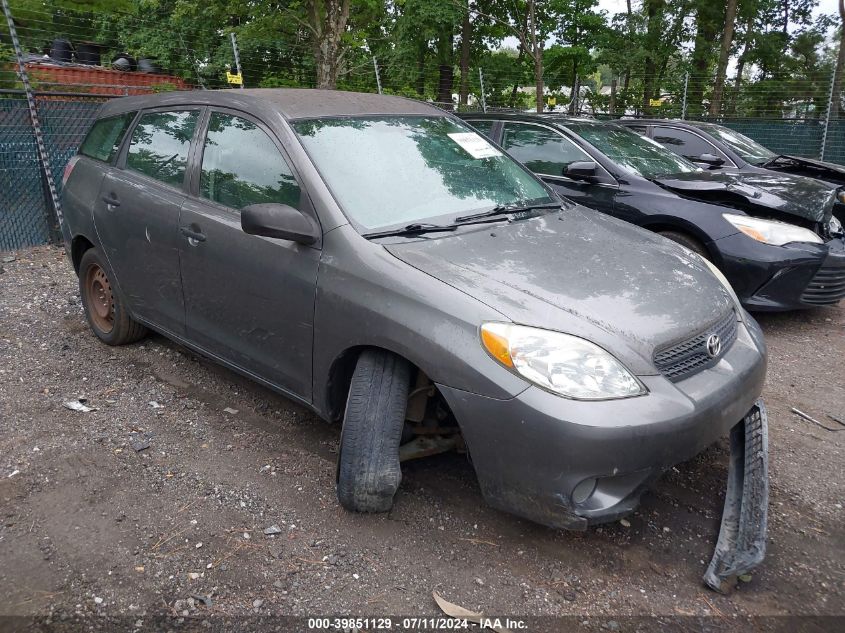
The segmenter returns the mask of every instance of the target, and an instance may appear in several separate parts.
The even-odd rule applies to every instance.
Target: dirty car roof
[[[145,108],[186,106],[190,105],[230,107],[247,111],[270,110],[277,112],[288,120],[305,118],[372,115],[414,115],[447,116],[444,111],[423,102],[402,97],[331,90],[303,89],[283,89],[236,89],[181,91],[114,99],[103,106],[100,116],[107,116]]]

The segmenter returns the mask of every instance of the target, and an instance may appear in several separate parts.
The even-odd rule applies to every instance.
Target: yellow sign
[[[234,74],[227,71],[226,73],[227,83],[237,85],[242,85],[243,82],[242,75],[239,73]]]
[[[557,106],[556,105],[556,97],[552,96],[551,96],[547,98],[547,105],[551,107]]]
[[[649,101],[649,105],[653,107],[658,107],[662,105],[662,101],[659,99],[650,99]]]

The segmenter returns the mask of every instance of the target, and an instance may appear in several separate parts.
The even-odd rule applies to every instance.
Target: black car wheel
[[[705,247],[699,240],[684,233],[673,231],[663,231],[659,234],[693,251],[706,259],[710,260],[710,257]]]
[[[81,259],[79,269],[79,278],[80,294],[86,318],[92,330],[98,338],[107,344],[116,346],[134,342],[144,337],[148,330],[130,317],[112,281],[112,273],[98,249],[92,248],[85,252]]]
[[[344,416],[337,476],[337,494],[342,507],[357,512],[386,512],[392,507],[394,495],[401,481],[401,470],[399,460],[399,448],[404,424],[410,381],[410,364],[405,360],[384,350],[367,350],[360,355],[352,378]]]

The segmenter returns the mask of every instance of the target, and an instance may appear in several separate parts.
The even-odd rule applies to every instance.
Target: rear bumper
[[[748,328],[740,326],[736,342],[715,366],[674,384],[661,376],[640,376],[650,393],[644,396],[619,400],[588,402],[565,399],[532,386],[510,400],[498,400],[438,385],[461,426],[485,500],[494,507],[552,527],[583,530],[590,524],[610,521],[631,512],[650,483],[670,467],[692,457],[724,435],[746,415],[760,395],[766,371],[765,347],[757,324],[750,318]]]
[[[755,241],[742,234],[735,234],[710,243],[713,249],[716,263],[731,283],[744,306],[751,311],[779,311],[833,305],[845,296],[845,238],[835,238],[824,244],[790,244],[781,247],[768,245]]]

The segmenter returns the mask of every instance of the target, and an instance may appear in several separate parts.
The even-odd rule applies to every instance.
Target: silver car
[[[731,432],[735,459],[731,469],[721,558],[712,567],[711,585],[760,561],[764,550],[766,478],[765,412],[759,399],[766,371],[766,350],[759,327],[740,305],[724,278],[700,257],[662,237],[562,199],[510,157],[456,117],[421,102],[396,97],[313,90],[238,90],[177,93],[117,99],[104,105],[86,140],[65,171],[63,229],[92,331],[108,345],[131,343],[152,329],[311,408],[320,417],[343,422],[337,480],[339,503],[353,511],[382,512],[390,509],[401,478],[400,461],[451,449],[469,453],[485,499],[493,506],[550,526],[576,530],[631,513],[644,490],[663,472]]]

